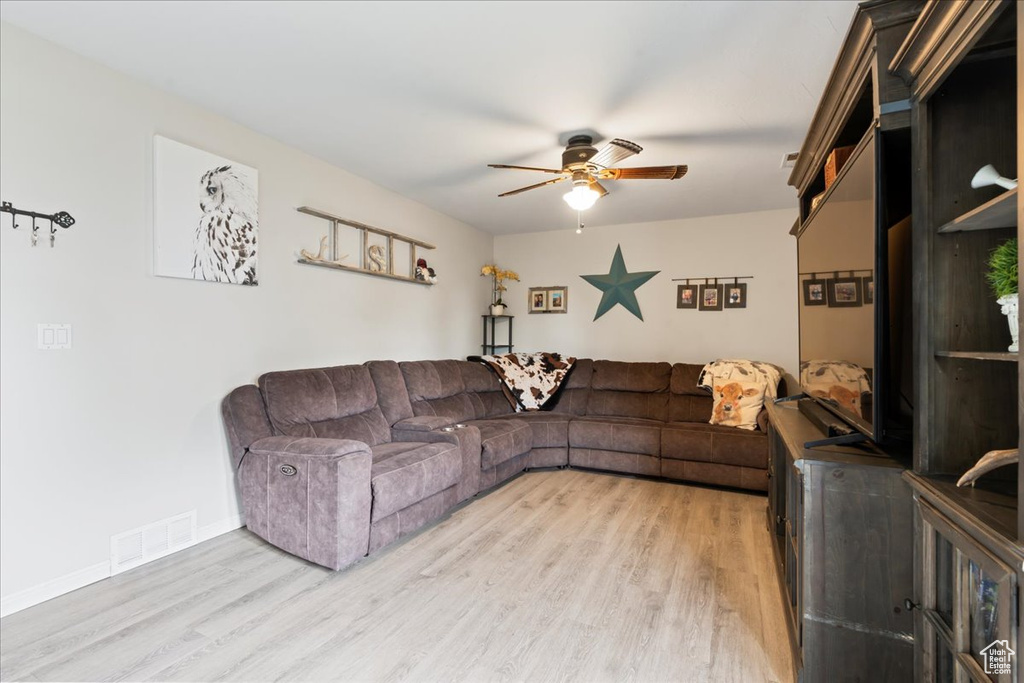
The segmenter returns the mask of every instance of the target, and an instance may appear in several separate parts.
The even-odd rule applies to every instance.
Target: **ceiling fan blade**
[[[488,166],[492,168],[509,169],[514,169],[536,171],[555,174],[561,174],[564,172],[560,170],[541,168],[499,164],[488,164]]]
[[[611,141],[589,159],[589,163],[604,168],[610,167],[622,160],[636,154],[642,152],[642,147],[632,142],[625,140],[616,138]]]
[[[647,167],[616,169],[604,169],[595,174],[598,178],[615,180],[624,179],[677,179],[683,177],[689,168],[685,165],[668,166]]]
[[[599,198],[604,196],[608,194],[608,190],[601,185],[595,180],[591,178],[587,186],[592,190],[599,193]]]
[[[497,195],[500,197],[510,196],[534,189],[566,180],[565,176],[553,179],[522,188],[507,192]]]

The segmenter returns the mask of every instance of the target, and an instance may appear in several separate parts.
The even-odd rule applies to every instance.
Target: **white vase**
[[[1012,342],[1008,349],[1011,352],[1018,352],[1019,348],[1018,294],[1014,294],[1001,297],[996,302],[1001,306],[1002,313],[1007,315],[1011,336]]]
[[[490,308],[491,311],[491,315],[496,316],[505,315],[505,305],[501,304],[492,304]]]

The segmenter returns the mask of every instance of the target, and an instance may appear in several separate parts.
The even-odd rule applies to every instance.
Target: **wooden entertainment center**
[[[1019,627],[1024,560],[1022,509],[1018,503],[1024,484],[1018,465],[1002,468],[982,476],[973,487],[958,488],[954,482],[989,450],[1019,447],[1024,410],[1019,352],[1010,352],[1007,322],[985,280],[987,256],[998,245],[1019,234],[1024,207],[1016,190],[971,187],[972,176],[988,163],[1007,176],[1018,176],[1023,156],[1020,37],[1023,30],[1019,4],[1008,0],[937,1],[873,0],[860,4],[789,180],[799,193],[800,218],[792,232],[799,237],[845,180],[841,166],[827,185],[826,168],[835,149],[853,146],[873,135],[887,142],[878,149],[878,165],[909,163],[909,182],[880,171],[876,196],[876,219],[883,230],[895,224],[904,205],[911,216],[913,338],[907,345],[913,375],[904,394],[913,416],[912,439],[886,439],[883,446],[804,446],[824,435],[789,403],[772,406],[769,524],[790,621],[791,638],[801,680],[1021,681],[1024,631]]]

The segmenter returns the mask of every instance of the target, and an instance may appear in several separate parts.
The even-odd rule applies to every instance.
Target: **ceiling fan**
[[[685,175],[689,167],[685,165],[627,168],[612,168],[615,164],[642,151],[640,146],[632,142],[617,138],[612,140],[599,151],[593,146],[593,137],[589,135],[575,135],[570,138],[563,154],[561,170],[500,164],[488,164],[493,168],[529,170],[558,175],[556,178],[500,194],[499,197],[511,196],[530,190],[568,180],[572,181],[573,189],[564,195],[564,199],[574,210],[581,211],[590,208],[597,199],[609,193],[598,181],[603,180],[636,179],[677,179]]]

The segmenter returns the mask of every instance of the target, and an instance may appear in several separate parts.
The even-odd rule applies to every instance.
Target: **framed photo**
[[[529,291],[529,313],[547,312],[547,293],[545,289],[541,288],[531,288]]]
[[[567,288],[550,288],[547,293],[547,312],[552,313],[567,313]]]
[[[808,279],[803,281],[803,297],[805,306],[820,306],[827,305],[828,301],[826,291],[828,284],[826,280],[813,278],[815,279]]]
[[[699,310],[715,311],[719,311],[723,310],[723,287],[721,284],[715,285],[709,285],[705,284],[699,286],[700,297]]]
[[[528,309],[530,313],[567,313],[567,306],[568,288],[564,286],[556,286],[552,287],[534,287],[529,289],[528,298]]]
[[[862,306],[861,278],[857,277],[848,277],[846,278],[831,278],[827,280],[828,307],[858,307]]]
[[[873,276],[862,277],[862,284],[863,300],[865,305],[874,303],[874,287]]]
[[[682,309],[693,309],[697,308],[699,296],[698,286],[686,284],[677,286],[677,308]]]
[[[747,304],[747,283],[728,283],[723,285],[724,289],[724,308],[729,309],[746,308]]]

